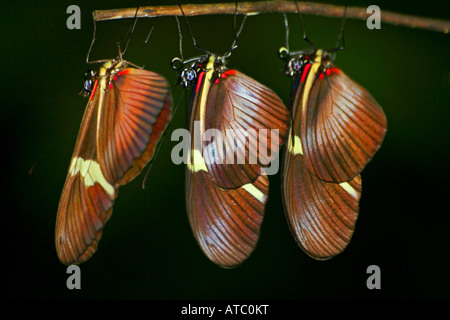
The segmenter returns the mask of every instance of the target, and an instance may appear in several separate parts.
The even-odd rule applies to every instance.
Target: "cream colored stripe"
[[[358,193],[348,182],[344,182],[339,184],[342,188],[354,198],[356,198],[358,197]]]
[[[319,68],[322,62],[322,55],[323,51],[320,49],[316,51],[316,55],[313,63],[306,78],[306,82],[303,89],[303,93],[301,99],[301,106],[300,110],[304,110],[303,111],[302,117],[306,116],[305,115],[307,103],[310,95],[311,89],[313,84]],[[294,155],[298,154],[303,155],[303,150],[301,140],[296,134],[293,140],[290,132],[289,139],[289,151]]]
[[[205,78],[201,89],[201,93],[200,100],[198,108],[199,116],[199,132],[195,132],[195,124],[192,129],[191,136],[191,145],[188,156],[189,161],[188,164],[188,169],[194,172],[197,172],[202,170],[208,172],[205,161],[203,157],[202,150],[202,146],[200,145],[200,150],[195,149],[195,145],[193,145],[198,134],[200,139],[197,139],[202,143],[203,134],[205,130],[205,126],[204,122],[206,111],[206,104],[208,95],[211,85],[211,81],[214,70],[214,66],[215,56],[211,55],[209,59],[206,67]],[[193,150],[192,157],[191,156],[191,150]],[[194,115],[193,121],[196,120]]]
[[[292,138],[290,133],[289,135],[289,152],[293,154],[294,156],[298,154],[303,155],[303,152],[301,140],[298,136],[294,136],[294,141],[292,141]]]
[[[208,172],[205,161],[200,151],[196,149],[193,149],[193,154],[192,163],[188,163],[188,169],[194,172],[197,172],[202,170],[206,172]],[[188,159],[191,159],[190,154],[190,150],[187,152],[189,152]]]
[[[206,67],[205,78],[202,89],[200,102],[199,106],[200,110],[199,109],[200,116],[199,120],[200,120],[200,130],[201,138],[203,135],[204,130],[205,132],[204,123],[206,108],[207,97],[210,90],[212,76],[214,72],[214,62],[216,58],[213,54],[209,59]]]
[[[260,202],[263,203],[266,197],[265,194],[255,187],[252,183],[249,183],[244,185],[243,184],[242,188],[252,195],[255,198]]]
[[[305,85],[303,89],[303,93],[308,93],[302,95],[302,110],[306,110],[306,105],[308,101],[313,83],[317,74],[317,72],[322,62],[322,52],[324,52],[320,49],[316,51],[316,54],[314,62],[310,68],[310,70],[307,76]]]
[[[73,159],[70,167],[69,171],[72,176],[76,175],[79,171],[84,180],[85,187],[93,186],[95,183],[99,183],[104,190],[113,197],[115,195],[115,191],[113,186],[106,180],[101,170],[100,165],[96,161],[90,160],[85,160],[79,157]]]

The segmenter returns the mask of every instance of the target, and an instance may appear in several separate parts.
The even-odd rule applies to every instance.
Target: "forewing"
[[[312,173],[320,179],[331,182],[338,182],[349,181],[359,174],[381,146],[387,129],[387,120],[382,109],[371,95],[362,87],[356,83],[341,71],[337,69],[337,71],[323,77],[317,77],[310,92],[303,92],[303,95],[308,95],[307,102],[302,110],[301,131],[300,135],[302,142],[306,164]],[[303,98],[298,101],[302,102]]]
[[[112,181],[118,186],[127,183],[136,177],[147,163],[152,159],[157,144],[161,138],[171,118],[172,102],[168,82],[161,76],[151,71],[129,68],[118,72],[110,83],[105,99],[105,105],[100,114],[99,121],[103,125],[99,127],[97,139],[98,147],[98,156],[102,170],[107,180]]]
[[[245,184],[253,182],[262,174],[262,168],[270,166],[270,161],[278,156],[279,149],[286,139],[289,122],[289,113],[282,101],[273,91],[262,84],[235,70],[229,70],[221,77],[211,87],[208,97],[205,116],[205,131],[210,129],[220,133],[220,138],[216,137],[203,142],[203,152],[207,168],[212,180],[221,188],[231,189],[240,187]]]

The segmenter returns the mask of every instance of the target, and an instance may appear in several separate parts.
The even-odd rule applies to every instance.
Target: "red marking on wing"
[[[120,71],[116,74],[117,77],[128,74],[131,72],[129,71],[134,69],[127,68],[129,69],[124,69]]]
[[[91,102],[95,95],[97,90],[99,81],[97,79],[94,84],[94,86],[92,90],[91,94],[89,98],[89,102],[87,103]]]
[[[203,70],[198,76],[198,78],[195,91],[197,93],[199,91],[202,84],[202,80],[205,74],[205,73]]]
[[[304,82],[311,66],[311,64],[309,63],[307,63],[306,66],[305,66],[301,76],[300,82]]]
[[[329,70],[331,70],[331,72],[338,74],[340,74],[340,69],[336,67],[333,67]]]
[[[237,71],[235,70],[228,70],[223,73],[221,75],[222,78],[225,78],[230,75],[236,75],[237,73]]]

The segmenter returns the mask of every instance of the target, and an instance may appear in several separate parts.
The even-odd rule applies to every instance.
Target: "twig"
[[[381,9],[381,22],[383,23],[440,32],[448,34],[450,30],[450,21],[431,18],[426,18],[408,15],[385,11]],[[294,1],[263,1],[261,2],[245,2],[239,3],[237,13],[242,14],[255,15],[263,13],[294,13],[298,11]],[[222,14],[235,14],[235,3],[197,4],[196,5],[188,4],[183,5],[183,10],[187,16]],[[344,7],[332,5],[307,2],[300,2],[299,7],[301,13],[331,17],[342,17],[344,13]],[[165,16],[181,16],[182,14],[178,6],[149,6],[140,8],[137,17],[145,17],[149,18]],[[130,18],[136,17],[136,8],[130,8],[126,9],[98,10],[93,12],[94,21],[99,21]],[[366,12],[367,8],[361,7],[347,7],[346,19],[355,19],[366,20],[370,14]]]

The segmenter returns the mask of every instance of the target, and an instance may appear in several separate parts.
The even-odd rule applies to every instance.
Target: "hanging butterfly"
[[[318,260],[324,260],[332,257],[343,251],[349,243],[353,234],[359,211],[359,202],[361,195],[361,172],[381,146],[387,129],[387,121],[383,110],[368,91],[348,77],[343,71],[333,65],[333,52],[342,48],[327,51],[317,48],[304,36],[314,49],[292,52],[283,47],[279,50],[280,57],[286,61],[285,71],[288,76],[295,78],[291,99],[290,109],[292,116],[292,123],[283,159],[282,180],[282,194],[288,224],[299,246],[311,257]]]
[[[153,157],[157,145],[171,118],[172,101],[168,82],[160,75],[154,72],[145,70],[123,59],[119,48],[119,58],[105,62],[97,73],[88,73],[82,94],[90,97],[85,111],[58,208],[55,237],[57,253],[61,262],[66,265],[79,264],[89,259],[95,252],[102,234],[102,230],[111,215],[114,201],[118,194],[118,188],[134,179]]]
[[[188,153],[188,163],[186,169],[186,198],[188,218],[195,238],[204,253],[211,261],[224,268],[232,268],[242,263],[253,251],[258,241],[269,190],[269,182],[266,170],[270,161],[278,156],[277,151],[286,139],[289,121],[289,113],[282,101],[271,89],[238,71],[226,68],[226,60],[237,46],[235,41],[231,50],[222,56],[215,55],[198,47],[191,33],[194,46],[203,51],[204,55],[191,59],[173,58],[172,63],[173,68],[179,71],[178,83],[186,87],[193,87],[187,118],[191,140]],[[269,132],[266,139],[255,139],[256,134],[264,131]],[[208,136],[208,132],[215,132],[213,136]],[[269,134],[278,131],[275,135]],[[263,153],[263,149],[269,152]]]

